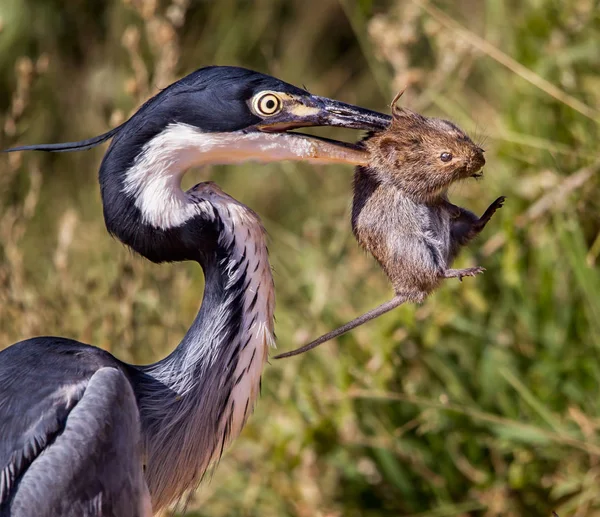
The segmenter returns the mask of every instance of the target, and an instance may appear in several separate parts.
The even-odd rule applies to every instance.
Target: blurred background
[[[422,306],[406,306],[304,356],[266,365],[262,397],[246,429],[190,501],[187,515],[336,517],[373,516],[550,516],[553,510],[561,516],[600,516],[600,226],[599,207],[600,8],[598,0],[461,0],[457,1],[327,0],[103,0],[1,0],[0,5],[0,148],[18,144],[78,140],[102,133],[127,118],[141,102],[181,76],[207,64],[236,64],[265,72],[323,95],[385,112],[396,91],[408,87],[401,104],[426,114],[452,119],[486,149],[485,177],[452,188],[451,201],[481,213],[494,198],[505,194],[509,199],[480,238],[459,257],[458,266],[484,265],[488,270],[482,277],[447,283]],[[203,283],[201,269],[193,264],[154,265],[134,256],[105,232],[96,175],[105,147],[85,152],[53,155],[23,153],[0,156],[0,348],[32,335],[56,334],[99,345],[126,361],[148,363],[165,356],[180,340],[199,307]],[[359,249],[350,232],[351,168],[282,164],[207,168],[187,174],[184,187],[209,178],[260,214],[268,231],[276,284],[278,348],[287,351],[392,297],[392,292],[374,260]],[[353,139],[357,134],[331,130],[328,134]]]

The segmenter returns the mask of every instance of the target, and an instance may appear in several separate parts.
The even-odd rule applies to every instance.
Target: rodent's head
[[[413,111],[395,106],[401,92],[394,100],[392,107],[393,119],[389,128],[370,137],[364,143],[371,155],[369,167],[381,182],[392,184],[421,201],[429,201],[435,199],[453,183],[462,179],[480,176],[485,162],[482,149],[473,142],[464,132],[451,122],[441,119],[425,117]]]

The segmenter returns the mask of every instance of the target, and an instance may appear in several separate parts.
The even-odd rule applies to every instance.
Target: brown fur
[[[492,212],[482,221],[469,211],[451,204],[447,198],[447,187],[460,180],[479,176],[485,161],[482,150],[464,132],[448,121],[427,117],[394,105],[392,122],[389,128],[370,137],[364,143],[371,156],[370,166],[356,168],[354,180],[354,198],[352,218],[353,232],[359,244],[374,256],[390,279],[397,295],[403,295],[412,301],[421,301],[447,277],[446,272],[461,247],[481,231],[495,210],[502,205],[503,198],[496,200],[490,208]],[[453,157],[448,161],[441,160],[442,153],[450,153]],[[481,271],[469,270],[464,277]]]
[[[483,151],[462,131],[452,123],[444,120],[426,117],[395,105],[400,93],[392,103],[393,119],[388,129],[370,136],[362,143],[371,155],[369,167],[358,167],[355,172],[352,223],[353,232],[360,245],[374,256],[392,283],[396,297],[333,331],[296,350],[275,357],[280,358],[300,354],[317,346],[389,311],[407,301],[421,302],[446,278],[459,278],[477,275],[485,270],[480,267],[458,270],[449,268],[459,250],[481,232],[496,210],[502,206],[505,197],[497,198],[488,208],[481,218],[467,210],[450,203],[447,198],[447,187],[458,181],[471,177],[478,177],[485,162]],[[442,160],[442,153],[451,153],[451,160]]]

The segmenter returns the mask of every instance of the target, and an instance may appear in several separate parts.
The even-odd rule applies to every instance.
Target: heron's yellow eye
[[[283,105],[281,98],[274,93],[270,92],[262,92],[254,97],[252,100],[252,108],[255,113],[260,116],[267,117],[272,116],[282,111]]]

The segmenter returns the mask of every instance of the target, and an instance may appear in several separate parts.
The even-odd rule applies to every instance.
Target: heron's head
[[[339,162],[355,165],[367,163],[367,152],[357,145],[298,133],[290,130],[314,126],[332,126],[371,131],[383,130],[389,125],[390,117],[373,111],[315,95],[271,76],[242,68],[225,66],[214,66],[200,69],[168,87],[144,104],[116,135],[108,155],[115,154],[130,161],[140,159],[143,148],[152,147],[154,138],[163,137],[145,154],[155,153],[150,158],[156,158],[168,148],[177,149],[179,161],[186,165],[201,164],[235,163],[252,160],[266,162],[293,160],[330,163]]]
[[[230,67],[214,67],[197,72],[212,84],[195,94],[199,99],[198,104],[210,106],[210,115],[205,112],[201,121],[190,123],[202,130],[222,134],[222,144],[228,147],[227,161],[252,159],[265,162],[278,161],[287,159],[327,163],[339,162],[355,165],[367,163],[367,152],[357,145],[291,131],[312,126],[331,126],[370,131],[382,130],[388,126],[390,118],[373,111],[316,95],[275,78],[248,70]],[[221,156],[215,156],[216,160],[221,161]]]
[[[180,260],[186,253],[179,252],[184,231],[189,235],[196,235],[190,222],[197,213],[194,201],[180,187],[181,177],[190,167],[211,164],[241,163],[249,161],[270,162],[290,160],[324,163],[368,164],[369,153],[363,146],[299,133],[291,130],[314,126],[333,126],[370,131],[379,131],[387,128],[391,120],[390,116],[316,95],[270,76],[239,67],[211,66],[196,71],[169,86],[150,99],[125,123],[101,135],[77,142],[26,145],[10,148],[8,152],[28,150],[59,152],[89,149],[113,138],[102,162],[99,177],[106,225],[109,232],[137,252],[154,261]]]
[[[211,164],[240,163],[250,161],[270,162],[288,160],[329,163],[365,164],[368,157],[367,152],[357,145],[298,133],[290,130],[312,126],[334,126],[371,131],[383,130],[390,122],[389,116],[315,95],[268,75],[237,67],[207,67],[192,73],[163,90],[147,102],[117,131],[101,165],[100,179],[107,229],[122,241],[149,258],[141,249],[158,245],[157,231],[178,230],[189,221],[196,208],[191,206],[189,195],[180,189],[181,177],[190,167]],[[152,234],[152,242],[140,244],[143,236]],[[162,249],[159,254],[167,257],[170,251]]]

